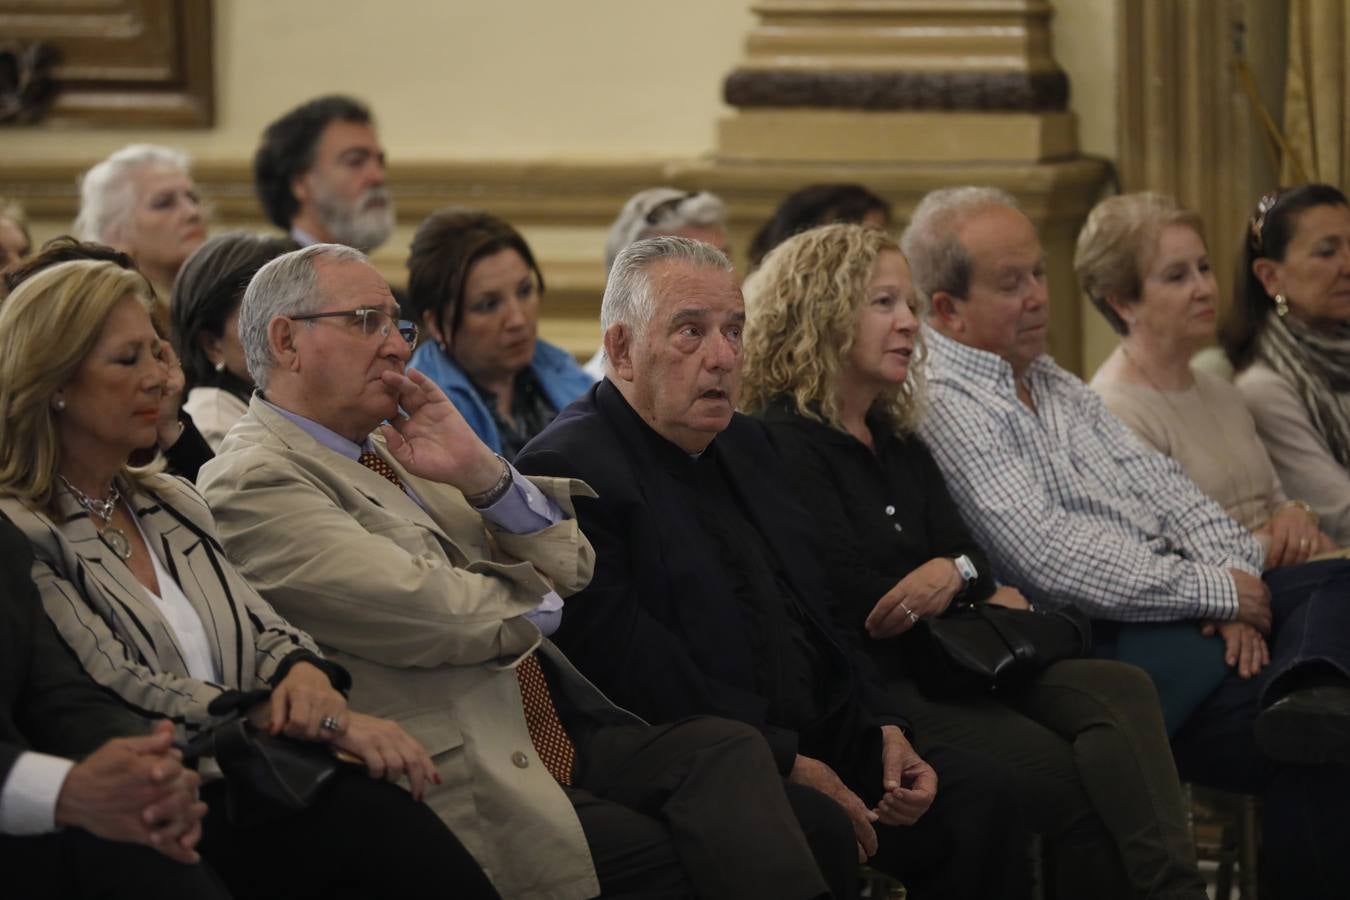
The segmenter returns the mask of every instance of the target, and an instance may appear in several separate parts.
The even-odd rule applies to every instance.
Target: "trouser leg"
[[[913,826],[877,826],[878,850],[870,864],[904,882],[913,900],[958,900],[996,897],[1014,900],[1030,896],[1028,844],[1029,834],[1010,790],[1015,774],[996,758],[924,741],[921,732],[914,749],[937,771],[938,793],[930,809]],[[835,770],[868,806],[875,806],[880,797],[882,782],[880,729],[874,738],[858,742],[847,760],[840,760]]]
[[[641,898],[645,900],[683,900],[696,896],[687,878],[666,825],[654,818],[576,787],[564,789],[572,803],[585,835],[604,898]]]
[[[1264,575],[1272,595],[1273,635],[1268,679],[1258,699],[1261,708],[1268,706],[1291,688],[1297,687],[1299,674],[1311,664],[1350,677],[1350,560],[1336,559],[1275,569]]]
[[[851,822],[842,808],[834,800],[810,787],[784,782],[787,798],[810,847],[816,863],[832,895],[840,900],[854,900],[859,894],[859,868],[857,860],[857,844]]]
[[[1030,829],[1043,834],[1050,852],[1048,878],[1054,897],[1070,898],[1088,896],[1106,898],[1131,896],[1117,843],[1107,829],[1084,788],[1070,742],[1009,704],[986,696],[940,701],[928,701],[910,681],[894,682],[890,688],[919,734],[934,742],[996,758],[1014,773],[1009,786]]]
[[[210,808],[200,852],[219,872],[232,892],[241,897],[330,900],[368,900],[373,897],[428,898],[453,897],[480,900],[498,897],[480,867],[435,813],[401,788],[352,771],[332,781],[311,807],[279,820],[246,827],[232,827],[225,818],[224,782],[209,784],[201,791]]]
[[[1079,781],[1116,845],[1134,896],[1204,898],[1205,884],[1197,869],[1179,782],[1153,685],[1147,674],[1134,667],[1103,660],[1070,660],[1050,666],[1030,687],[1009,697],[1010,704],[1052,731],[1068,746]]]
[[[817,898],[828,890],[785,793],[767,744],[756,730],[737,722],[700,717],[660,726],[612,726],[596,730],[579,749],[576,785],[583,790],[663,822],[690,884],[701,898],[773,897],[778,898]]]
[[[174,861],[147,847],[101,839],[76,828],[58,833],[31,837],[0,837],[0,881],[4,896],[32,900],[197,900],[230,900],[230,896],[208,864],[185,865]]]
[[[1182,778],[1222,790],[1258,794],[1263,800],[1262,854],[1263,884],[1268,882],[1279,898],[1309,900],[1344,896],[1345,885],[1350,884],[1350,818],[1344,814],[1350,807],[1350,770],[1339,766],[1302,767],[1278,763],[1261,754],[1252,735],[1262,678],[1246,680],[1233,673],[1201,706],[1173,740],[1174,752]]]

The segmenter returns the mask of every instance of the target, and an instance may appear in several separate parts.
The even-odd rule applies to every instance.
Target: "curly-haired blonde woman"
[[[1179,785],[1153,688],[1141,671],[1109,660],[1072,660],[1055,663],[1024,688],[994,696],[935,702],[917,692],[896,639],[921,618],[941,615],[956,598],[1026,608],[1018,592],[994,584],[984,552],[974,543],[945,487],[941,472],[914,430],[923,409],[923,340],[908,266],[892,237],[857,225],[830,225],[799,234],[774,249],[745,287],[748,314],[742,404],[768,424],[793,475],[799,496],[817,518],[819,547],[835,579],[835,612],[855,629],[917,728],[945,743],[996,755],[1017,769],[1016,785],[1029,819],[1046,836],[1057,897],[1204,897],[1185,824]]]

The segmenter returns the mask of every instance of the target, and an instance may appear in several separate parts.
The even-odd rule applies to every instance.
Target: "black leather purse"
[[[275,821],[310,806],[346,764],[335,756],[328,745],[272,735],[253,728],[242,714],[226,720],[194,738],[184,756],[185,761],[198,757],[214,757],[226,780],[227,816],[232,825],[241,826]]]
[[[907,670],[925,695],[934,699],[953,699],[1017,687],[1055,661],[1087,655],[1092,646],[1090,621],[1073,606],[1051,611],[1018,610],[987,603],[953,604],[941,617],[921,619],[900,638]]]

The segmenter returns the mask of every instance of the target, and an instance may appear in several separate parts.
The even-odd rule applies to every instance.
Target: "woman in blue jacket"
[[[409,277],[406,314],[420,323],[430,338],[417,349],[410,363],[437,383],[448,395],[478,436],[508,461],[562,409],[591,386],[592,380],[565,350],[537,338],[540,299],[544,289],[544,281],[528,244],[511,225],[485,212],[452,207],[436,211],[420,225],[412,241],[408,263]]]

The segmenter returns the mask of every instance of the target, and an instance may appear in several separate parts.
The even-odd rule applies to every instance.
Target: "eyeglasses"
[[[315,313],[288,317],[295,321],[303,321],[330,318],[350,317],[358,322],[364,336],[372,338],[376,334],[386,339],[395,328],[408,344],[410,351],[417,347],[419,328],[415,323],[409,320],[399,319],[382,309],[374,307],[362,307],[353,310]]]

